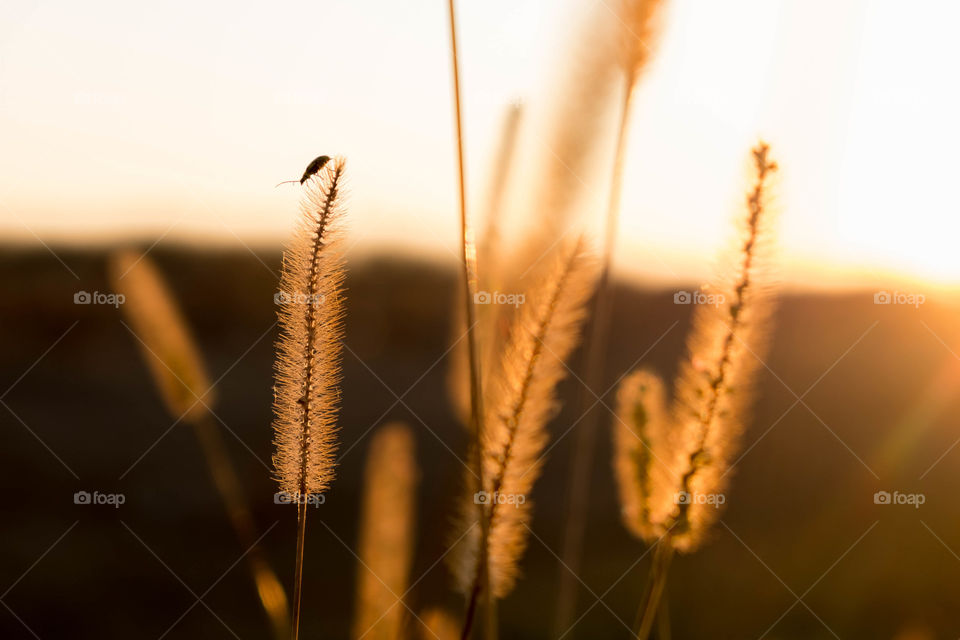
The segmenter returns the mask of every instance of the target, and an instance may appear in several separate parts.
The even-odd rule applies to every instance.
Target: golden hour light
[[[297,1],[277,6],[230,2],[139,4],[45,0],[0,6],[0,407],[6,582],[0,589],[0,638],[351,638],[358,640],[809,638],[924,640],[959,637],[960,536],[955,509],[960,481],[960,153],[958,4],[883,0],[563,0]]]

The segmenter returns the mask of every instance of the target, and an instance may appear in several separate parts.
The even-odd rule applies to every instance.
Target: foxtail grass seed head
[[[665,532],[659,523],[652,522],[650,515],[650,504],[654,499],[654,490],[660,493],[671,484],[665,474],[665,462],[657,457],[662,454],[669,423],[664,386],[659,376],[646,370],[638,370],[626,377],[620,384],[617,395],[614,465],[618,487],[623,521],[629,532],[648,543],[652,543]]]
[[[366,464],[358,550],[357,586],[353,637],[389,640],[401,637],[406,608],[396,601],[407,591],[414,547],[417,473],[413,433],[406,424],[390,423],[378,430],[372,438]]]
[[[746,214],[729,278],[720,281],[710,289],[719,304],[697,304],[692,331],[688,341],[688,357],[682,366],[676,385],[673,414],[673,441],[669,446],[675,455],[671,461],[679,483],[672,500],[661,500],[652,510],[651,518],[671,521],[671,542],[680,551],[692,551],[701,543],[725,499],[729,467],[739,447],[739,438],[747,418],[756,369],[764,356],[772,303],[768,284],[763,281],[766,247],[770,239],[769,189],[771,177],[777,166],[769,157],[769,146],[761,141],[752,151],[754,182],[746,197]]]
[[[488,558],[491,589],[495,597],[502,598],[510,592],[517,578],[519,560],[525,548],[532,504],[529,498],[533,485],[540,472],[541,456],[547,437],[545,426],[557,407],[555,388],[566,372],[564,362],[577,344],[586,306],[596,281],[596,263],[589,254],[584,239],[564,246],[527,295],[526,302],[515,316],[508,341],[486,399],[487,412],[482,440],[483,488],[478,488],[474,476],[466,477],[472,493],[464,501],[463,526],[478,522],[481,509],[485,509],[490,519]],[[476,525],[452,554],[451,562],[460,587],[467,593],[476,580],[479,559],[484,557],[479,534]]]
[[[125,296],[124,313],[136,338],[155,383],[169,412],[188,421],[194,421],[206,413],[215,400],[210,390],[211,386],[203,361],[175,300],[159,271],[149,257],[129,250],[121,250],[112,254],[109,261],[109,274],[115,291]]]
[[[618,15],[621,29],[620,38],[621,51],[620,61],[626,73],[632,78],[637,78],[650,59],[660,27],[659,22],[665,0],[619,0]]]
[[[297,230],[284,255],[280,289],[276,296],[280,331],[277,348],[274,412],[275,472],[281,492],[300,497],[323,493],[333,478],[333,458],[336,446],[336,421],[339,401],[343,328],[343,284],[345,276],[342,251],[343,188],[345,161],[336,156],[306,180],[301,206],[302,215]]]

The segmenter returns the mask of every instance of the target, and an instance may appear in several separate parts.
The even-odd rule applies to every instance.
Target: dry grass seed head
[[[284,255],[280,285],[278,319],[280,334],[277,344],[276,380],[274,404],[275,473],[281,490],[293,495],[323,493],[333,478],[333,457],[336,446],[336,416],[338,411],[343,329],[343,283],[345,275],[341,243],[342,233],[344,159],[336,157],[305,183],[298,228]]]
[[[639,370],[632,373],[621,382],[617,395],[617,407],[614,434],[614,466],[618,487],[623,521],[628,531],[649,544],[665,533],[661,523],[654,523],[650,516],[650,504],[655,498],[654,494],[673,486],[665,461],[660,458],[669,426],[664,385],[660,377],[650,371]]]
[[[730,268],[723,272],[733,274],[705,292],[715,297],[696,307],[692,332],[688,340],[688,358],[682,366],[675,390],[673,417],[675,424],[669,450],[675,452],[671,460],[675,475],[681,479],[676,492],[669,500],[665,496],[654,504],[650,515],[654,520],[672,523],[671,538],[675,547],[684,552],[695,549],[718,514],[716,502],[727,486],[728,470],[739,447],[739,439],[747,416],[755,373],[764,354],[772,304],[769,285],[763,280],[763,273],[768,267],[763,259],[770,234],[769,181],[777,165],[769,160],[767,144],[761,143],[753,150],[753,183],[746,199],[747,210],[739,243]]]
[[[525,548],[531,513],[530,493],[540,470],[540,457],[547,438],[545,425],[557,408],[555,387],[567,372],[564,362],[576,345],[596,276],[596,263],[588,253],[584,239],[563,246],[530,293],[515,317],[495,380],[490,382],[482,443],[485,504],[474,505],[475,478],[467,476],[472,492],[465,500],[465,511],[461,524],[466,526],[477,521],[479,508],[487,509],[490,519],[489,558],[491,588],[495,597],[502,598],[513,588],[518,571],[518,562]],[[474,527],[454,559],[454,570],[461,588],[468,589],[475,579],[481,537]]]
[[[122,307],[140,346],[145,360],[169,412],[190,422],[206,413],[215,400],[211,391],[210,381],[198,349],[174,298],[157,268],[150,258],[129,250],[121,250],[112,254],[109,261],[109,273],[114,291],[126,297]]]

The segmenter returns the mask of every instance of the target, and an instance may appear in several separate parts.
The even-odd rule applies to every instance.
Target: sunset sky
[[[323,0],[271,7],[224,2],[171,2],[153,6],[95,0],[4,3],[0,11],[0,236],[7,242],[86,243],[132,238],[168,242],[213,239],[219,244],[256,247],[281,243],[294,223],[299,186],[274,183],[298,177],[308,161],[320,153],[342,153],[349,158],[352,230],[358,253],[380,250],[420,251],[452,259],[456,252],[454,157],[446,5],[443,1]],[[704,277],[713,254],[727,242],[743,189],[746,153],[759,135],[770,141],[783,169],[779,192],[779,243],[787,279],[808,284],[886,282],[894,275],[952,286],[960,281],[960,198],[954,185],[960,172],[960,89],[955,79],[960,5],[943,2],[764,0],[723,2],[670,0],[655,58],[636,96],[616,265],[625,272],[669,280]],[[522,99],[533,119],[549,110],[550,90],[563,75],[566,43],[585,11],[604,7],[598,1],[487,0],[459,3],[469,180],[472,204],[480,204],[505,106]],[[589,195],[601,210],[607,194],[597,189]]]

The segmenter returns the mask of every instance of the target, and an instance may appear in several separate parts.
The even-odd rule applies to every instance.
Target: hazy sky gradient
[[[440,1],[322,0],[269,7],[231,2],[172,2],[150,7],[116,1],[3,3],[0,18],[0,230],[6,240],[55,243],[100,241],[131,237],[170,240],[209,238],[228,244],[259,246],[281,242],[293,225],[299,186],[273,184],[298,177],[309,160],[322,153],[347,154],[351,172],[352,228],[358,252],[380,249],[422,250],[454,259],[457,233],[446,3]],[[639,91],[630,145],[617,265],[625,271],[669,280],[705,277],[713,254],[727,243],[744,187],[746,154],[759,134],[769,139],[784,170],[779,192],[780,244],[788,278],[813,283],[853,279],[883,281],[890,272],[953,284],[960,281],[960,199],[957,194],[960,95],[955,78],[960,42],[951,33],[960,18],[960,5],[941,2],[762,0],[723,2],[672,0],[654,62]],[[526,158],[544,152],[536,132],[570,57],[562,52],[584,11],[604,8],[600,1],[489,0],[459,3],[470,194],[479,205],[505,105],[518,98],[527,104]],[[589,203],[602,212],[607,192],[591,184]]]

